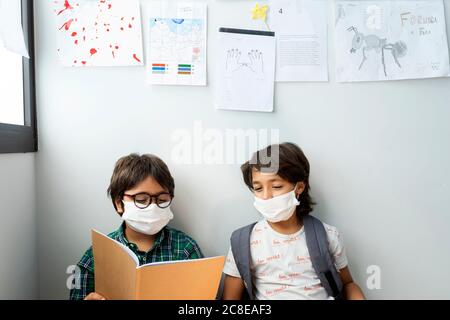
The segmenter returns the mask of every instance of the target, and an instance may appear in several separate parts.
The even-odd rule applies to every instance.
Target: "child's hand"
[[[91,293],[87,296],[86,296],[84,300],[106,300],[106,298],[105,298],[99,294],[94,292],[92,293]]]

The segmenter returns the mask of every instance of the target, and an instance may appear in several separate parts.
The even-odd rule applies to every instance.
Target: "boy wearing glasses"
[[[118,160],[115,166],[108,190],[108,194],[111,198],[114,208],[124,221],[119,229],[109,234],[109,237],[122,243],[132,250],[139,259],[140,265],[148,263],[165,261],[194,259],[203,258],[203,254],[195,241],[184,233],[166,226],[173,217],[170,207],[174,194],[174,180],[166,164],[160,159],[153,155],[142,155],[132,154]],[[70,300],[104,300],[105,298],[95,292],[94,283],[94,263],[92,246],[85,253],[77,265],[80,270],[80,287],[70,290]]]

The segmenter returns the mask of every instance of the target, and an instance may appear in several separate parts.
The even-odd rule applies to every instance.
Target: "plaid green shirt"
[[[175,229],[168,227],[163,228],[157,235],[153,247],[150,251],[146,252],[139,251],[136,244],[128,242],[125,236],[125,222],[117,230],[107,235],[109,237],[120,242],[128,247],[135,253],[139,260],[140,265],[154,262],[195,259],[203,258],[203,254],[195,241],[184,233]],[[80,284],[79,288],[74,288],[70,290],[70,300],[82,300],[90,293],[95,292],[94,269],[94,261],[92,245],[85,253],[81,259],[77,264],[79,270]],[[74,286],[77,281],[74,279]]]

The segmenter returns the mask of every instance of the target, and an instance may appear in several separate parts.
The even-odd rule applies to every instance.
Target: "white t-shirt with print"
[[[304,227],[294,234],[288,235],[281,234],[272,229],[266,220],[262,220],[255,225],[250,237],[251,265],[255,298],[259,300],[272,299],[288,300],[293,299],[331,299],[321,284],[320,280],[315,272],[311,262],[305,238]],[[348,263],[342,238],[336,228],[324,223],[328,238],[329,248],[337,270],[344,268]],[[241,278],[230,247],[223,272],[226,274],[235,277]]]

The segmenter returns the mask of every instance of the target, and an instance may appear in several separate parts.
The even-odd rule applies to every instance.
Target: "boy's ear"
[[[116,200],[115,203],[116,206],[116,210],[121,217],[124,212],[123,203],[121,200]]]
[[[302,194],[305,189],[305,183],[303,182],[298,182],[297,185],[296,190],[296,194],[297,198]]]

